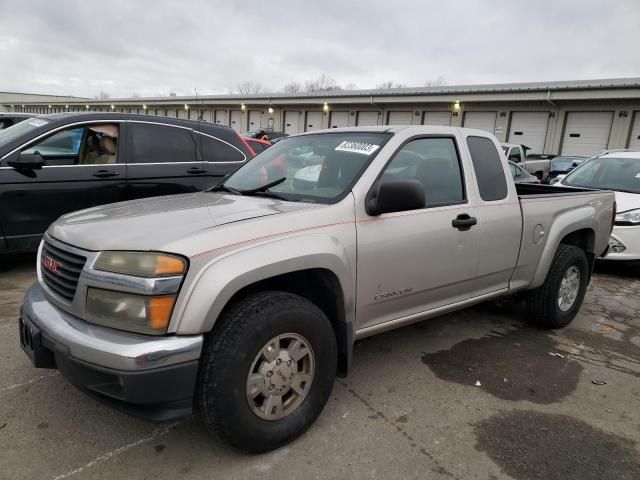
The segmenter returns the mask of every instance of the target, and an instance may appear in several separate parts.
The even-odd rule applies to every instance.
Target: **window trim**
[[[410,137],[401,143],[393,153],[383,167],[373,182],[364,199],[365,205],[371,196],[376,194],[380,179],[390,164],[401,150],[411,141],[423,139],[440,139],[444,138],[452,140],[456,153],[460,168],[460,172],[463,195],[462,201],[456,202],[443,202],[430,204],[426,204],[423,208],[411,211],[420,211],[430,209],[455,205],[464,205],[469,204],[468,193],[465,177],[465,172],[459,147],[456,140],[456,135],[450,134],[421,134]],[[397,214],[402,212],[393,212]]]

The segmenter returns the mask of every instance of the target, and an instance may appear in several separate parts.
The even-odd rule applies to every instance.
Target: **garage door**
[[[640,111],[636,111],[634,114],[634,120],[629,141],[628,148],[631,149],[640,149]]]
[[[300,125],[300,111],[284,111],[284,122],[285,124],[284,129],[284,133],[291,134],[295,134],[301,132]]]
[[[388,125],[411,125],[412,123],[413,112],[408,112],[404,111],[398,112],[399,111],[393,112],[394,111],[388,113]]]
[[[215,119],[215,123],[221,125],[227,125],[226,116],[226,112],[223,110],[216,110],[215,113],[214,117]]]
[[[464,116],[464,122],[463,126],[467,128],[472,128],[487,131],[493,134],[495,130],[496,116],[496,112],[466,112]]]
[[[237,110],[234,110],[230,112],[230,126],[235,130],[239,132],[242,131],[242,112]]]
[[[206,122],[212,123],[213,121],[213,111],[211,110],[203,110],[202,113],[202,120]]]
[[[260,130],[261,128],[261,111],[257,110],[252,110],[250,111],[249,112],[249,130]]]
[[[378,126],[378,121],[379,115],[377,111],[362,111],[357,113],[357,117],[356,124],[358,126]]]
[[[305,127],[305,131],[311,131],[320,130],[322,127],[322,122],[323,112],[307,112],[307,119]]]
[[[345,112],[335,111],[336,112],[331,112],[330,117],[330,128],[336,128],[347,127],[349,123],[349,112]]]
[[[189,117],[189,111],[188,111],[183,108],[179,109],[178,110],[178,118],[188,119]]]
[[[563,140],[562,149],[562,154],[571,155],[594,155],[607,148],[613,119],[613,112],[568,112]]]
[[[508,138],[510,142],[524,145],[530,148],[531,153],[544,153],[544,149],[546,137],[549,116],[548,112],[513,112],[512,115]]]
[[[424,112],[422,124],[425,125],[436,125],[451,126],[451,112]]]

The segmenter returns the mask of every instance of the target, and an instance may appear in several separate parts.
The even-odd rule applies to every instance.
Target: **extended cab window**
[[[417,180],[424,186],[426,206],[461,203],[465,201],[465,192],[460,163],[453,138],[421,138],[409,142],[398,151],[383,173],[381,180]]]
[[[196,151],[195,144],[188,129],[164,125],[133,123],[129,123],[129,152],[130,162],[141,163],[196,162]]]
[[[42,156],[47,166],[66,165],[81,165],[114,164],[117,160],[119,129],[118,124],[94,124],[80,127],[76,126],[71,128],[60,130],[29,146],[20,152],[27,155],[36,153]]]
[[[471,156],[475,172],[481,198],[485,201],[494,201],[506,198],[508,191],[502,162],[494,144],[489,138],[481,137],[471,136],[467,138],[467,143]]]
[[[222,163],[231,162],[242,162],[246,160],[245,156],[241,151],[224,141],[207,135],[202,134],[197,136],[200,137],[202,150],[203,160],[209,162],[218,162]]]

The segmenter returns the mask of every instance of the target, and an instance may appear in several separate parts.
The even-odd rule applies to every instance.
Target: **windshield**
[[[640,159],[630,158],[623,158],[599,157],[584,163],[575,169],[564,178],[562,183],[571,186],[602,189],[634,193],[640,193]]]
[[[586,157],[565,157],[559,156],[561,157],[556,157],[552,159],[550,165],[552,170],[556,169],[561,170],[565,170],[571,168],[575,164],[577,165],[583,161]]]
[[[46,120],[33,117],[2,130],[0,130],[0,149],[23,135],[48,123]]]
[[[390,137],[388,133],[333,133],[308,135],[284,139],[258,155],[238,170],[224,183],[224,187],[242,192],[254,190],[284,178],[287,179],[267,190],[271,193],[290,201],[305,201],[321,203],[331,203],[346,195],[359,176]]]

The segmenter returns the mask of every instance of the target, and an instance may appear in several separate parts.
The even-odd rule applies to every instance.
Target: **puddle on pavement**
[[[637,480],[640,476],[640,457],[634,448],[634,442],[596,429],[586,423],[569,416],[528,411],[513,411],[495,415],[475,426],[476,449],[485,453],[510,476],[517,480],[564,480],[569,479],[592,480],[612,479],[621,480]]]
[[[581,364],[566,357],[552,356],[548,352],[557,352],[557,343],[544,331],[525,326],[519,328],[507,329],[496,329],[483,338],[464,340],[448,350],[422,354],[421,358],[424,364],[428,366],[438,378],[465,385],[474,386],[478,380],[481,385],[477,387],[501,399],[514,401],[525,400],[540,404],[550,404],[559,401],[574,391],[578,383],[583,368]]]

